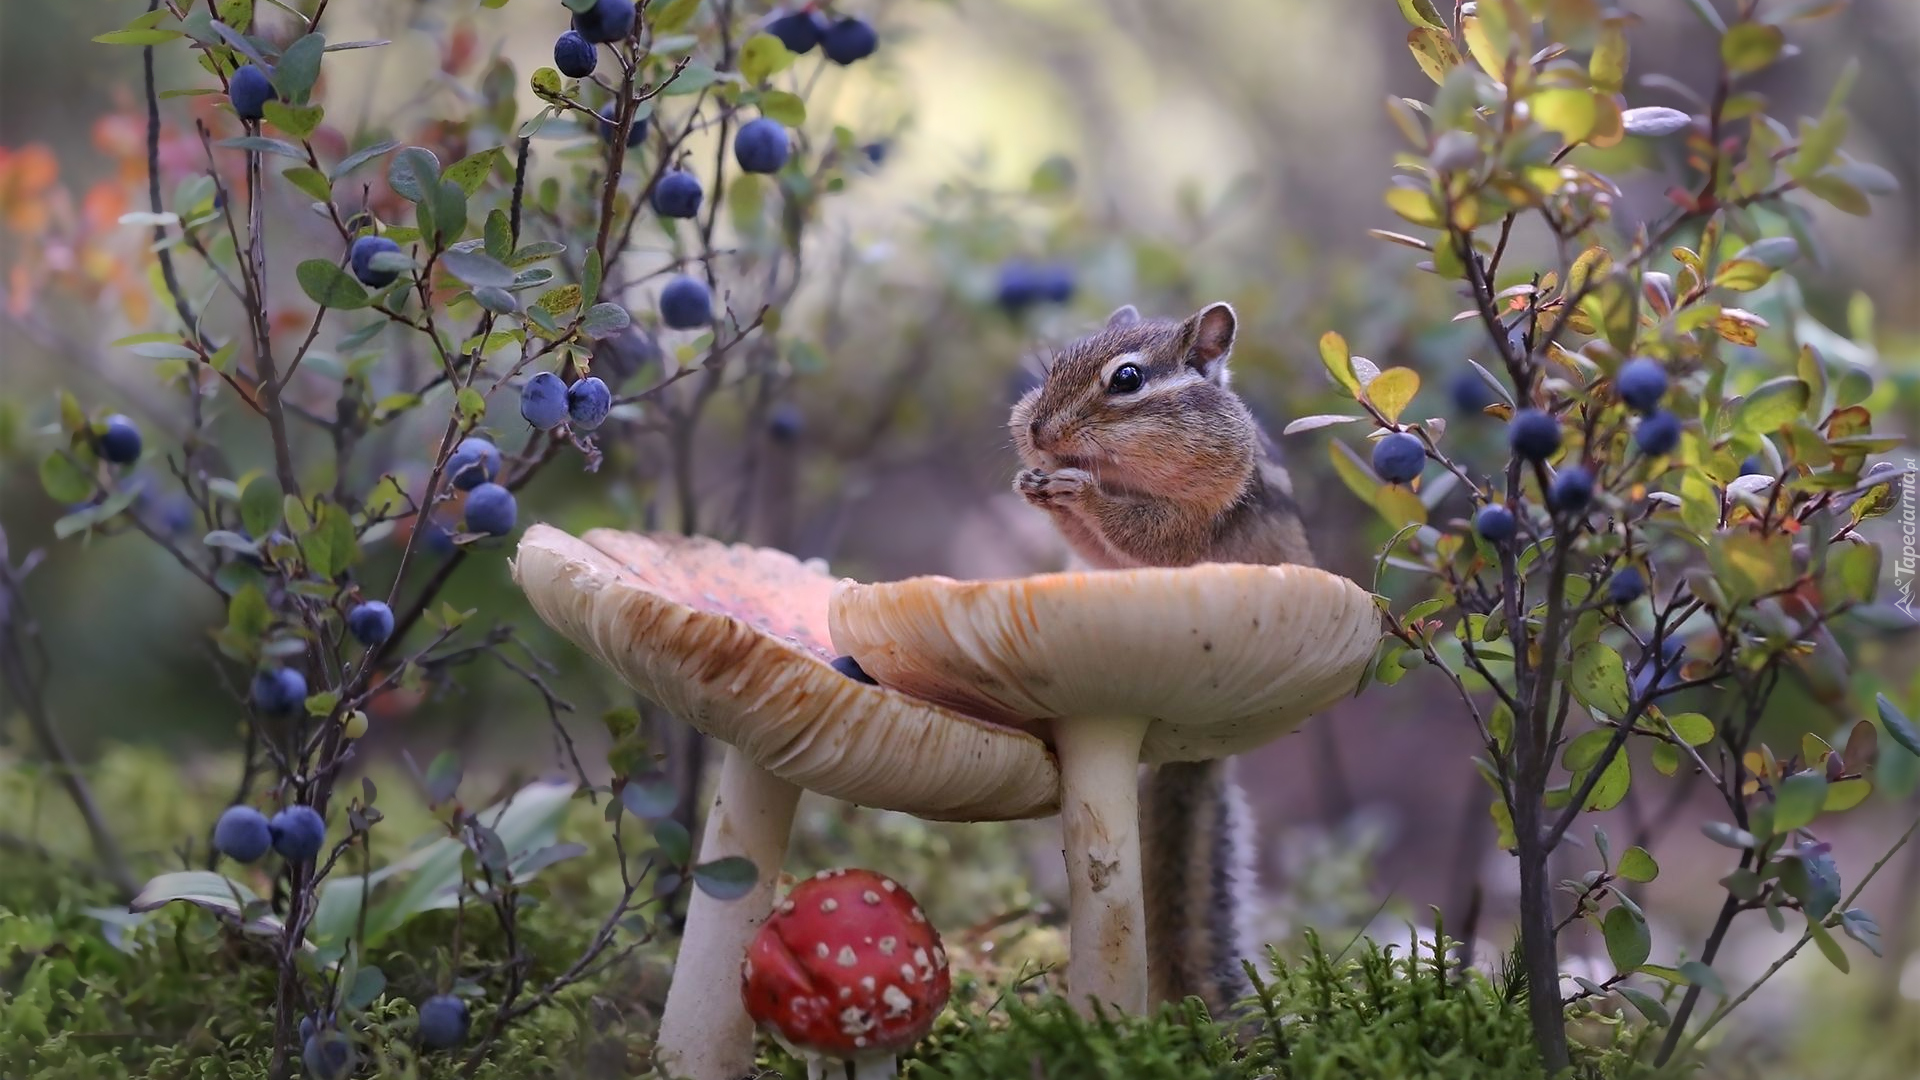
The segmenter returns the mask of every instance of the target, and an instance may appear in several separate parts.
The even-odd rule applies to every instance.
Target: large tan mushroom
[[[1244,752],[1294,730],[1310,714],[1355,690],[1379,639],[1379,613],[1372,597],[1352,581],[1305,566],[1212,565],[1052,574],[1003,581],[961,582],[936,576],[875,585],[841,582],[830,606],[832,641],[882,683],[969,713],[1048,733],[1056,748],[1063,777],[1062,814],[1070,894],[1069,990],[1084,1007],[1093,1000],[1134,1014],[1146,1011],[1148,999],[1136,776],[1139,764],[1209,760]]]
[[[833,666],[825,615],[833,581],[822,571],[781,552],[702,539],[594,530],[580,538],[537,524],[521,540],[512,573],[545,622],[605,664],[640,694],[728,747],[699,855],[702,861],[740,855],[761,871],[754,891],[737,900],[720,901],[696,889],[662,1020],[656,1055],[666,1074],[696,1080],[733,1080],[751,1069],[753,1022],[742,1006],[738,985],[740,958],[768,913],[801,788],[865,806],[903,811],[936,821],[1011,820],[1052,814],[1058,806],[1059,772],[1045,745],[1031,733],[967,716],[843,674]]]

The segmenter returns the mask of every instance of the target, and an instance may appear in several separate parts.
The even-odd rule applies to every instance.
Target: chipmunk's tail
[[[1199,996],[1217,1021],[1232,1022],[1236,1004],[1252,992],[1241,961],[1251,956],[1249,922],[1255,887],[1253,826],[1244,792],[1234,780],[1230,760],[1159,765],[1142,783],[1144,879],[1150,995],[1155,1004]]]

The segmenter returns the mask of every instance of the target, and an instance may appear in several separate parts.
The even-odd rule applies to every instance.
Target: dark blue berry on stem
[[[565,76],[578,79],[590,76],[597,67],[597,47],[577,31],[570,30],[559,36],[554,46],[555,67]]]
[[[1454,375],[1449,387],[1450,396],[1456,408],[1463,413],[1478,414],[1487,406],[1495,403],[1499,398],[1477,372],[1470,369]]]
[[[1630,360],[1620,368],[1615,381],[1616,389],[1622,401],[1635,410],[1644,413],[1652,411],[1659,403],[1668,389],[1668,375],[1657,361],[1643,357]]]
[[[1638,568],[1629,566],[1616,573],[1608,582],[1607,596],[1610,602],[1615,605],[1627,605],[1641,597],[1646,591],[1645,577]]]
[[[250,695],[255,708],[263,714],[277,716],[290,714],[302,707],[308,694],[306,679],[302,673],[292,668],[275,668],[258,671],[250,684]]]
[[[421,1004],[419,1011],[419,1033],[422,1044],[431,1049],[446,1049],[457,1045],[466,1039],[470,1024],[470,1015],[466,1003],[458,997],[443,994],[432,997]]]
[[[517,504],[513,494],[504,487],[495,483],[483,483],[469,493],[465,506],[465,523],[469,532],[498,536],[507,535],[513,531],[517,517]]]
[[[271,834],[267,818],[260,811],[248,806],[235,805],[228,808],[217,821],[214,833],[214,845],[223,854],[244,863],[251,863],[262,857],[271,845]]]
[[[804,428],[804,417],[799,408],[791,403],[781,403],[772,410],[768,422],[769,433],[773,440],[782,444],[792,444],[800,438]]]
[[[375,256],[385,253],[399,253],[401,249],[397,243],[385,237],[369,235],[356,238],[350,249],[350,265],[355,278],[369,288],[380,289],[392,284],[399,276],[399,271],[375,268],[371,263]]]
[[[326,829],[324,820],[319,813],[309,806],[295,805],[282,810],[271,819],[270,828],[274,850],[290,862],[303,862],[315,858],[324,846]]]
[[[609,146],[615,142],[618,132],[618,112],[616,103],[610,102],[598,112],[600,137]],[[626,145],[630,148],[641,145],[646,137],[649,122],[649,118],[636,118],[630,127]]]
[[[1393,432],[1375,442],[1372,454],[1372,465],[1375,473],[1388,484],[1407,484],[1418,478],[1424,468],[1426,459],[1424,444],[1414,435],[1404,432]]]
[[[567,391],[568,412],[573,425],[582,430],[594,430],[606,420],[612,404],[612,395],[606,383],[598,377],[589,376],[576,381]]]
[[[734,144],[735,159],[742,170],[751,173],[769,174],[777,172],[783,167],[789,157],[790,145],[787,129],[777,121],[767,117],[761,117],[745,123],[736,134]]]
[[[661,177],[652,192],[651,203],[656,213],[665,218],[690,219],[697,215],[703,200],[703,191],[699,180],[694,174],[681,170],[675,170]]]
[[[351,635],[364,646],[373,647],[385,642],[393,633],[395,626],[395,616],[388,604],[374,599],[357,605],[347,614],[346,625]]]
[[[829,60],[841,65],[850,65],[873,54],[878,46],[877,33],[869,23],[857,17],[848,17],[834,22],[821,37],[822,50]]]
[[[143,443],[141,434],[137,426],[127,416],[116,414],[109,417],[98,440],[99,452],[110,463],[122,465],[132,464],[140,458]]]
[[[1658,410],[1642,419],[1635,431],[1634,436],[1636,444],[1642,452],[1650,456],[1660,456],[1672,452],[1678,445],[1681,435],[1681,423],[1676,415],[1666,410]]]
[[[1515,414],[1509,425],[1509,443],[1512,450],[1522,458],[1532,461],[1544,461],[1560,449],[1562,438],[1560,421],[1552,415],[1538,409],[1524,409]]]
[[[633,0],[597,0],[596,4],[583,13],[573,15],[572,28],[589,42],[600,44],[612,44],[626,39],[632,34],[636,20],[636,5]]]
[[[1582,511],[1590,505],[1595,481],[1591,472],[1583,466],[1574,465],[1560,471],[1553,479],[1549,487],[1548,498],[1549,507],[1556,512],[1567,513]]]
[[[520,414],[529,424],[540,430],[549,430],[565,422],[568,416],[567,386],[557,375],[551,372],[538,372],[521,387]]]
[[[686,330],[707,327],[712,321],[711,294],[705,282],[691,276],[681,275],[670,280],[660,293],[659,310],[663,322],[671,329]]]
[[[1493,543],[1503,543],[1513,538],[1517,530],[1517,518],[1510,508],[1501,504],[1489,504],[1478,512],[1475,519],[1475,531],[1483,538]]]
[[[483,437],[471,436],[462,440],[448,460],[446,471],[454,487],[461,490],[470,490],[482,483],[496,480],[503,464],[501,453],[493,443]]]
[[[230,102],[235,111],[243,120],[258,121],[264,117],[264,106],[267,102],[277,100],[277,94],[272,86],[268,75],[253,64],[246,64],[237,69],[228,80]]]
[[[779,40],[791,53],[802,54],[810,51],[820,43],[829,25],[823,15],[813,11],[795,11],[778,16],[767,24],[766,31]]]
[[[312,1080],[346,1080],[355,1064],[355,1053],[351,1042],[343,1033],[336,1031],[315,1031],[306,1037],[303,1043],[302,1060]]]

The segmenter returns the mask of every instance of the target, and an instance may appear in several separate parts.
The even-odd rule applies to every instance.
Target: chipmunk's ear
[[[1119,330],[1136,324],[1141,321],[1141,316],[1138,310],[1133,305],[1129,304],[1116,309],[1106,320],[1105,326],[1106,330]]]
[[[1216,302],[1190,317],[1183,328],[1190,344],[1187,362],[1209,380],[1222,385],[1227,382],[1227,361],[1236,336],[1237,318],[1231,306],[1224,302]]]

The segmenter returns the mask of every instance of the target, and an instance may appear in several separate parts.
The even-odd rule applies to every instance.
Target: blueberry
[[[662,320],[670,329],[683,330],[705,327],[712,322],[711,295],[707,285],[697,278],[681,275],[674,278],[663,288],[659,300],[659,310]]]
[[[443,521],[436,518],[429,520],[425,526],[425,545],[428,551],[441,556],[452,554],[457,548],[454,542],[454,534]]]
[[[1489,504],[1479,511],[1475,519],[1475,529],[1480,536],[1493,543],[1502,543],[1512,539],[1517,530],[1517,518],[1507,506],[1500,504]]]
[[[610,102],[598,112],[600,138],[610,146],[615,140],[618,129],[618,115],[616,103]],[[629,148],[641,145],[646,137],[649,122],[649,118],[636,118],[630,127],[627,142]]]
[[[787,161],[790,149],[787,129],[777,121],[766,117],[760,117],[743,125],[735,135],[734,153],[737,164],[746,172],[768,174],[778,172]]]
[[[553,54],[556,68],[565,76],[576,79],[589,77],[597,67],[598,54],[596,46],[577,31],[569,30],[556,39]]]
[[[392,634],[395,628],[395,617],[389,605],[382,601],[374,600],[361,603],[350,610],[346,619],[346,625],[351,635],[363,645],[371,647],[385,642]]]
[[[1680,682],[1680,667],[1686,646],[1676,638],[1668,636],[1661,639],[1660,652],[1662,659],[1669,669],[1659,682],[1659,689],[1665,689]],[[1631,679],[1633,693],[1637,697],[1645,697],[1653,687],[1653,676],[1655,664],[1652,658],[1644,655]]]
[[[828,59],[843,66],[852,64],[873,54],[878,46],[877,33],[869,23],[856,17],[848,17],[834,22],[821,37],[822,50]]]
[[[703,191],[698,178],[691,173],[681,170],[675,170],[661,177],[652,192],[651,203],[656,213],[662,217],[687,219],[696,217],[702,203]]]
[[[1634,433],[1635,442],[1641,451],[1650,456],[1661,456],[1669,453],[1679,444],[1681,433],[1681,423],[1675,414],[1665,410],[1656,410],[1641,420]]]
[[[520,413],[529,424],[541,430],[551,430],[567,420],[567,386],[557,375],[551,372],[538,372],[521,387]]]
[[[223,854],[244,863],[251,863],[262,857],[271,845],[270,828],[266,816],[250,806],[234,805],[225,810],[217,821],[214,833],[214,846]]]
[[[1041,299],[1054,303],[1067,303],[1071,298],[1075,288],[1074,276],[1071,268],[1063,265],[1052,265],[1042,268],[1039,275],[1038,288]]]
[[[1768,474],[1769,470],[1762,457],[1757,455],[1744,458],[1740,465],[1740,475]]]
[[[470,436],[461,441],[447,460],[446,473],[455,488],[469,490],[481,483],[495,480],[500,473],[502,465],[501,453],[490,440],[479,436]]]
[[[1372,465],[1375,472],[1382,480],[1390,484],[1408,484],[1418,477],[1425,467],[1425,445],[1414,435],[1404,432],[1394,432],[1377,441],[1372,451]]]
[[[791,403],[781,403],[772,410],[768,420],[768,431],[774,441],[784,444],[791,444],[797,441],[802,433],[804,425],[804,417],[799,408]]]
[[[229,78],[229,94],[230,102],[236,113],[244,120],[257,121],[263,118],[265,103],[279,99],[266,73],[253,64],[240,66]]]
[[[831,661],[831,666],[843,675],[858,682],[870,685],[878,685],[877,681],[867,674],[853,657],[849,655],[842,655]]]
[[[574,426],[582,430],[593,430],[599,427],[607,418],[612,402],[612,396],[606,383],[598,377],[588,376],[577,381],[567,390],[567,401],[568,413]]]
[[[1486,406],[1496,403],[1499,399],[1477,372],[1470,369],[1456,374],[1449,387],[1450,395],[1455,407],[1463,413],[1480,414]]]
[[[336,1031],[318,1031],[308,1035],[303,1044],[302,1061],[313,1080],[346,1080],[355,1063],[355,1054],[352,1044],[344,1034]]]
[[[1025,308],[1044,301],[1062,303],[1070,299],[1074,290],[1074,280],[1071,268],[1063,265],[1040,266],[1020,261],[1005,263],[1000,269],[996,291],[996,302],[1011,313],[1016,313]]]
[[[383,289],[399,278],[399,271],[378,269],[372,266],[372,261],[376,255],[387,253],[399,253],[401,249],[397,243],[385,237],[367,235],[356,238],[350,249],[350,265],[355,278],[368,288]]]
[[[1616,573],[1608,582],[1607,591],[1608,600],[1615,605],[1627,605],[1640,598],[1646,592],[1646,581],[1644,575],[1638,568],[1629,566]]]
[[[814,11],[796,11],[779,16],[767,24],[765,31],[777,38],[791,53],[802,54],[808,52],[820,43],[828,28],[825,17]]]
[[[1595,477],[1583,466],[1574,465],[1560,471],[1553,479],[1549,487],[1548,498],[1549,507],[1556,512],[1577,512],[1585,509],[1591,502]]]
[[[470,1025],[470,1016],[466,1003],[455,995],[441,994],[427,999],[419,1008],[418,1028],[421,1041],[427,1048],[444,1049],[458,1045],[467,1036]]]
[[[250,687],[251,697],[255,708],[263,714],[279,716],[293,713],[303,705],[308,694],[306,679],[302,673],[290,668],[263,669],[255,674]]]
[[[1535,409],[1524,409],[1515,414],[1509,425],[1509,444],[1514,452],[1531,461],[1545,461],[1561,447],[1561,429],[1559,420],[1547,412]]]
[[[517,516],[517,505],[513,494],[505,488],[495,483],[484,483],[475,488],[468,496],[465,507],[465,523],[469,532],[500,536],[512,533]]]
[[[878,166],[884,163],[889,151],[889,144],[885,141],[875,141],[861,147],[861,152],[873,166]]]
[[[1621,367],[1615,379],[1615,386],[1621,400],[1634,410],[1644,413],[1652,411],[1658,404],[1668,389],[1668,375],[1657,361],[1644,357],[1630,360]]]
[[[274,850],[290,862],[303,862],[315,858],[324,846],[326,830],[325,822],[321,815],[310,806],[296,805],[284,809],[274,815],[269,826]]]
[[[609,44],[624,40],[632,34],[636,20],[636,5],[633,0],[597,0],[593,7],[582,13],[573,15],[572,28],[590,43]]]
[[[107,419],[104,432],[98,437],[99,453],[109,462],[122,465],[131,464],[139,459],[142,448],[142,436],[137,426],[127,416],[116,414]]]

